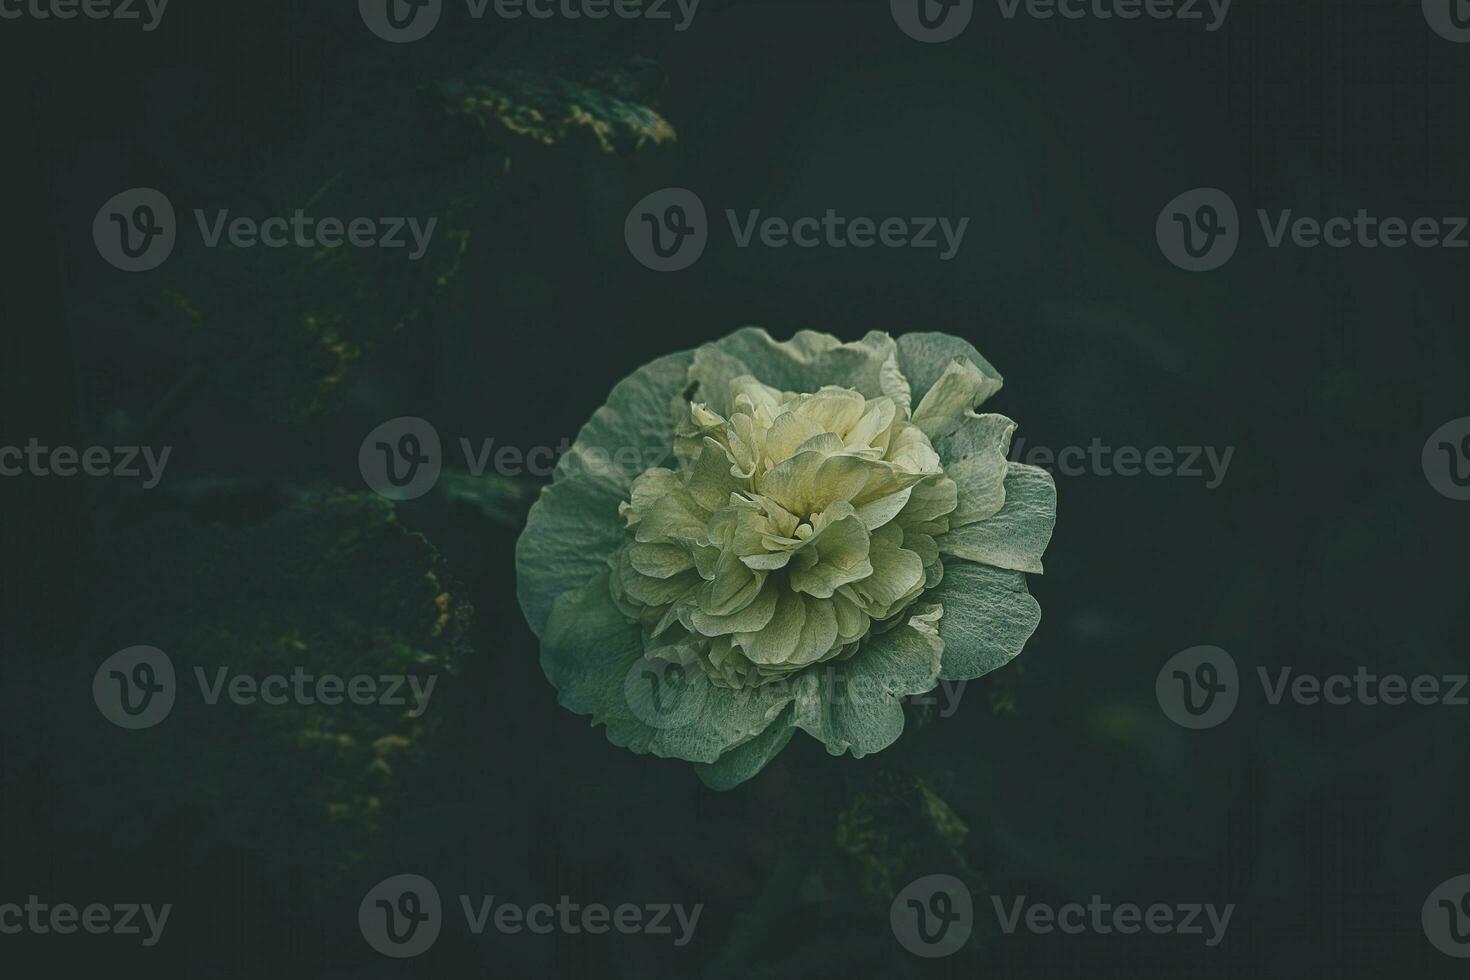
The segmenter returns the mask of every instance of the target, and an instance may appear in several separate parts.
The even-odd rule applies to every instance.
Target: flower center
[[[647,655],[702,667],[719,686],[754,687],[855,652],[871,631],[902,614],[942,573],[935,537],[945,533],[958,496],[927,436],[890,397],[870,399],[851,389],[825,388],[813,393],[784,393],[745,375],[730,381],[728,419],[701,403],[690,403],[678,426],[675,443],[676,469],[653,468],[638,476],[622,509],[628,536],[611,560],[611,593],[625,614],[641,623]]]

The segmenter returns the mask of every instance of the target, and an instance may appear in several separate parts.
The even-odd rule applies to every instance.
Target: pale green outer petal
[[[694,359],[688,373],[688,381],[697,383],[698,387],[690,394],[693,400],[704,404],[711,410],[727,419],[732,413],[733,401],[730,383],[740,377],[753,374],[751,370],[742,360],[711,345],[706,345],[694,351]]]
[[[899,363],[897,344],[895,343],[891,354],[885,361],[880,371],[880,384],[884,394],[893,400],[905,418],[912,410],[912,393],[910,383],[904,375]]]
[[[1008,469],[1007,459],[1016,423],[1001,414],[971,414],[965,418],[956,430],[935,444],[944,464],[946,474],[954,480],[958,489],[958,506],[949,515],[949,525],[953,528],[989,518],[1000,510],[1005,501],[1004,483]]]
[[[793,710],[789,704],[776,719],[757,737],[728,751],[712,764],[695,764],[695,771],[706,785],[715,790],[727,790],[755,776],[786,747],[796,730],[791,721]]]
[[[992,413],[969,413],[958,428],[934,442],[934,447],[946,468],[959,459],[978,454],[999,451],[1003,454],[1008,454],[1016,423],[1004,415]]]
[[[722,753],[761,734],[792,698],[790,689],[755,690],[737,693],[713,687],[702,670],[691,670],[685,675],[690,686],[681,694],[699,707],[686,724],[660,729],[639,718],[629,701],[627,684],[630,673],[644,656],[640,627],[623,616],[610,597],[606,573],[601,573],[577,590],[566,592],[556,600],[544,632],[540,664],[558,693],[558,703],[576,713],[592,715],[592,725],[605,724],[609,741],[634,752],[707,763],[715,762]]]
[[[670,403],[684,387],[693,352],[681,352],[657,359],[618,383],[559,462],[553,480],[532,507],[516,549],[519,604],[534,632],[541,636],[557,595],[582,585],[606,565],[607,559],[624,539],[624,525],[618,511],[635,476],[645,468],[660,465],[659,449],[672,456],[673,424]],[[616,459],[618,452],[639,454],[638,466],[600,466],[588,450],[596,448]]]
[[[913,410],[912,422],[932,440],[952,432],[962,424],[977,404],[993,390],[993,381],[966,359],[955,359]]]
[[[1040,606],[1027,590],[1025,575],[1019,573],[951,558],[939,586],[924,597],[942,605],[945,612],[938,625],[943,644],[943,659],[940,677],[945,680],[968,680],[980,677],[1004,665],[1019,654],[1040,622]]]
[[[865,396],[874,398],[883,396],[882,371],[884,361],[897,350],[894,340],[882,332],[872,331],[859,342],[843,343],[832,335],[806,330],[798,331],[790,341],[777,342],[762,328],[746,327],[706,346],[745,364],[746,371],[765,384],[786,392],[814,392],[824,386],[854,388]],[[720,367],[712,372],[712,380],[717,382],[732,369],[722,358],[709,357],[711,363],[719,362]],[[704,398],[702,389],[695,397]]]
[[[1005,480],[1005,503],[1001,510],[988,519],[953,529],[938,539],[941,552],[992,566],[1024,572],[1039,573],[1043,571],[1041,557],[1051,537],[1056,517],[1056,487],[1051,475],[1043,469],[1025,464],[1010,463]]]
[[[839,755],[849,750],[858,758],[891,746],[903,731],[904,719],[900,698],[934,689],[941,665],[943,643],[933,625],[915,616],[906,624],[868,638],[857,655],[832,669],[811,671],[798,679],[794,723],[824,744],[830,754]]]
[[[910,385],[915,403],[920,402],[956,358],[968,359],[989,381],[978,393],[976,406],[1001,389],[1003,380],[999,372],[969,343],[959,338],[936,332],[903,334],[897,341],[899,365]]]
[[[653,751],[659,756],[680,758],[695,762],[714,762],[721,755],[733,748],[744,744],[764,732],[791,702],[796,694],[791,686],[778,684],[736,691],[710,686],[703,715],[698,725],[706,730],[697,733],[702,736],[698,743],[701,751],[697,754],[686,752],[678,744],[655,745]],[[702,675],[702,671],[692,672]]]

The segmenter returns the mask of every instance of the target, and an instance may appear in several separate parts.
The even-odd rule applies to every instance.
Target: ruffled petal
[[[987,383],[978,393],[977,405],[1001,389],[1003,382],[1000,372],[992,365],[969,343],[959,338],[936,332],[906,333],[897,340],[899,366],[911,386],[913,397],[921,401],[956,359],[967,360],[985,376]]]
[[[695,769],[701,780],[710,788],[721,791],[730,789],[755,776],[786,747],[795,731],[792,721],[792,708],[788,705],[782,712],[761,734],[721,755],[713,764],[696,764]]]
[[[713,764],[724,752],[761,734],[791,699],[792,692],[778,688],[741,692],[739,697],[714,687],[700,668],[681,669],[646,658],[638,626],[628,621],[611,601],[605,575],[599,575],[579,589],[558,597],[546,626],[540,665],[558,692],[558,703],[576,713],[590,715],[593,725],[604,724],[610,741],[635,752]]]
[[[1030,465],[1010,463],[1005,481],[1005,504],[996,514],[988,519],[953,529],[938,540],[942,553],[997,567],[1038,574],[1043,572],[1041,557],[1049,542],[1055,525],[1057,500],[1055,482],[1047,471]]]
[[[837,756],[849,750],[857,758],[886,748],[901,735],[904,722],[901,697],[924,693],[936,687],[942,660],[943,642],[934,623],[940,611],[935,607],[922,610],[903,625],[871,638],[857,656],[829,670],[819,669],[803,674],[798,682],[794,720],[796,725],[824,743],[829,753]]]
[[[1005,481],[1009,468],[1007,458],[1016,424],[1005,416],[994,414],[975,415],[971,413],[948,438],[941,440],[935,445],[944,461],[946,474],[954,480],[958,488],[958,502],[949,517],[950,527],[956,527],[986,519],[996,514],[1005,502]]]
[[[871,332],[859,342],[843,343],[832,335],[808,330],[798,331],[790,341],[777,342],[762,328],[746,327],[708,345],[716,352],[737,359],[747,367],[745,372],[767,385],[786,392],[814,392],[827,385],[854,389],[866,397],[879,397],[885,394],[881,377],[884,362],[897,351],[894,339],[881,332]]]
[[[938,630],[944,643],[941,677],[946,680],[968,680],[980,677],[1008,663],[1018,655],[1039,624],[1041,608],[1028,591],[1024,574],[952,559],[939,586],[925,596],[945,608]]]

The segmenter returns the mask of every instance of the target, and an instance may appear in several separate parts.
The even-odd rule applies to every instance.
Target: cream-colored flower
[[[533,510],[517,551],[522,606],[543,641],[542,665],[567,706],[605,724],[617,745],[698,762],[705,781],[723,788],[754,775],[801,727],[837,753],[867,754],[889,745],[903,729],[902,697],[987,672],[1015,657],[1040,618],[1022,573],[1037,573],[1055,516],[1055,488],[1045,471],[1006,462],[1014,424],[1003,416],[977,414],[974,407],[1001,387],[1000,375],[968,343],[942,334],[870,335],[855,344],[807,331],[779,344],[762,331],[748,328],[696,351],[662,357],[620,384],[559,463],[555,480]],[[644,458],[650,448],[662,464],[631,474],[607,463],[611,458]],[[661,694],[654,718],[636,695],[644,674]],[[649,664],[676,665],[680,681],[664,692]]]

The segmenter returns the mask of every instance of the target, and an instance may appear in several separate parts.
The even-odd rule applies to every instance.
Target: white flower
[[[543,640],[542,665],[567,707],[593,715],[620,746],[695,761],[710,784],[728,787],[756,773],[802,727],[837,753],[866,754],[888,746],[902,730],[901,696],[929,691],[942,679],[975,678],[1015,657],[1040,618],[1021,573],[1038,571],[1055,515],[1055,488],[1045,471],[1006,462],[1014,422],[972,410],[1002,385],[999,374],[964,341],[938,334],[870,335],[854,345],[808,331],[783,344],[754,328],[704,347],[658,360],[621,383],[579,436],[532,513],[517,551],[522,606]],[[624,680],[641,662],[676,663],[691,672],[681,692],[699,704],[667,725],[651,724],[626,698]],[[660,450],[666,463],[632,475],[592,461],[629,447]]]

